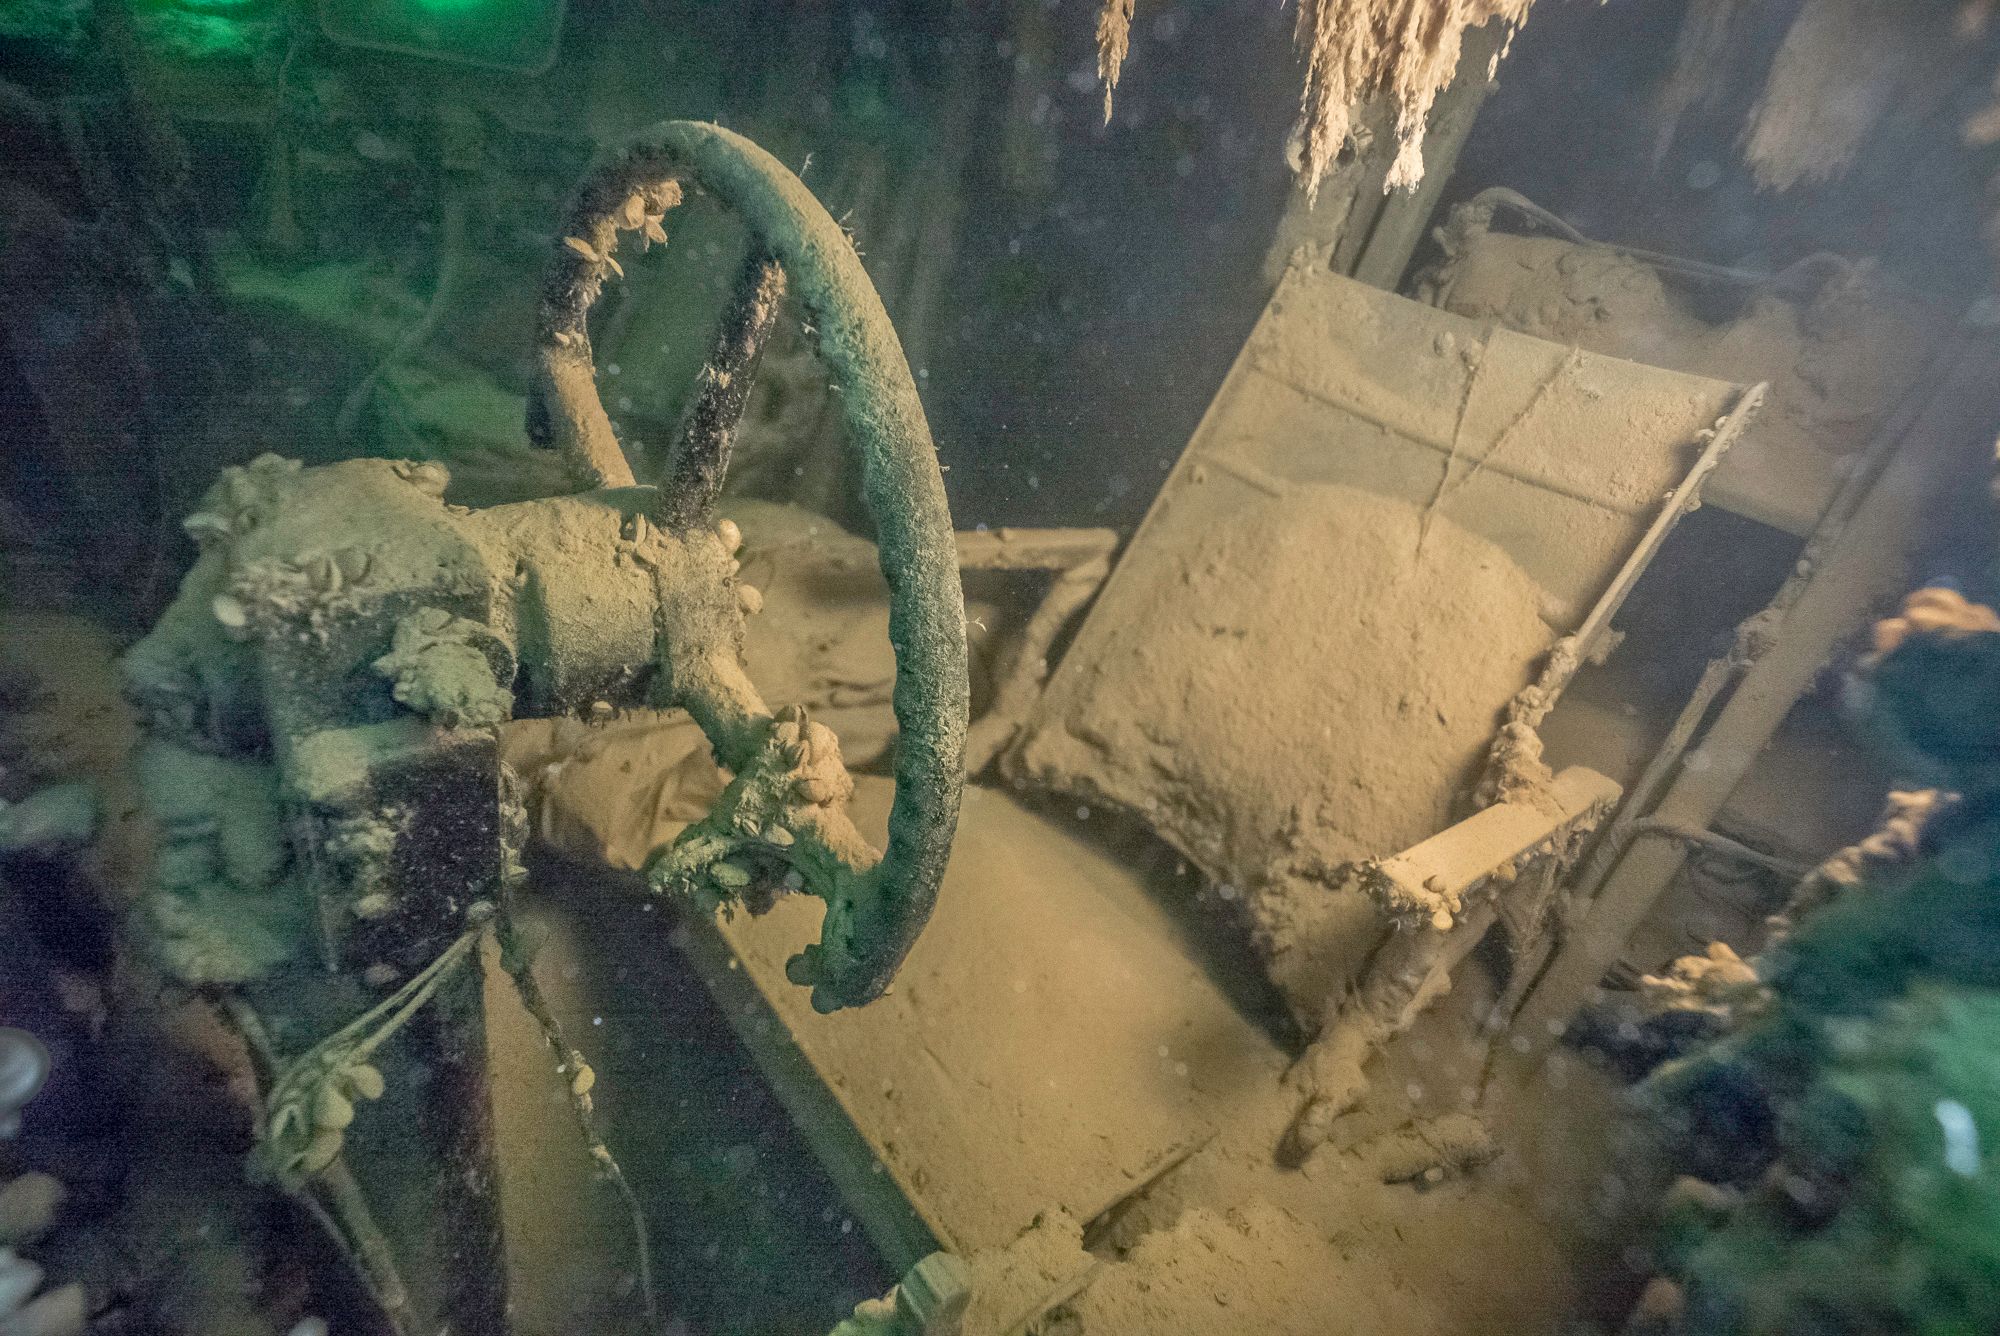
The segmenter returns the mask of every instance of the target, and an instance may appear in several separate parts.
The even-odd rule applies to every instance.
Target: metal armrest
[[[1561,849],[1571,835],[1587,831],[1621,797],[1621,786],[1594,770],[1582,766],[1565,769],[1546,787],[1487,807],[1417,845],[1385,860],[1367,862],[1360,870],[1361,884],[1401,929],[1445,933],[1465,914],[1467,903],[1480,901],[1480,890],[1508,885],[1530,862]]]
[[[1368,1087],[1363,1068],[1376,1051],[1411,1024],[1429,1002],[1449,989],[1451,972],[1476,947],[1501,912],[1504,893],[1526,874],[1552,878],[1581,836],[1596,825],[1621,796],[1621,786],[1594,770],[1573,766],[1549,783],[1483,809],[1430,839],[1388,859],[1368,862],[1358,870],[1359,884],[1382,908],[1395,926],[1370,961],[1357,989],[1331,1007],[1320,1033],[1293,1072],[1307,1099],[1290,1132],[1291,1152],[1302,1156],[1326,1141],[1334,1119],[1354,1108]]]

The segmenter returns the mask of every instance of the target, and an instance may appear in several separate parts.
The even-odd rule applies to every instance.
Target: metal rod
[[[1766,620],[1769,608],[1740,625],[1731,652],[1710,661],[1669,732],[1642,773],[1629,790],[1618,814],[1594,840],[1573,881],[1572,904],[1587,906],[1630,843],[1629,830],[1641,813],[1650,812],[1678,769],[1679,761],[1710,714],[1715,702],[1754,658],[1752,627]]]
[[[1742,861],[1793,881],[1801,879],[1811,871],[1810,866],[1764,853],[1741,842],[1688,823],[1655,818],[1648,818],[1631,824],[1630,839],[1648,836],[1671,838],[1720,856]]]
[[[1670,495],[1639,542],[1576,633],[1577,663],[1587,661],[1632,591],[1680,520],[1698,504],[1701,488],[1727,452],[1739,439],[1764,403],[1769,383],[1761,382],[1746,389],[1720,423],[1687,475]]]
[[[685,533],[709,523],[723,486],[738,427],[762,355],[785,292],[785,271],[768,254],[754,248],[744,261],[728,307],[718,327],[713,348],[667,458],[667,468],[655,518],[672,532]]]
[[[1520,759],[1519,731],[1539,728],[1583,664],[1591,660],[1614,619],[1680,520],[1699,503],[1701,487],[1761,408],[1769,384],[1761,382],[1744,390],[1727,414],[1720,420],[1696,461],[1664,503],[1641,538],[1576,631],[1553,645],[1534,683],[1516,694],[1506,709],[1506,722],[1491,745],[1486,774],[1479,787],[1479,801],[1490,801],[1502,794],[1515,778]]]

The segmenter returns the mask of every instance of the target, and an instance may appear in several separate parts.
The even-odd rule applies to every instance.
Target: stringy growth
[[[1781,190],[1833,180],[1846,172],[1867,139],[1898,101],[1949,60],[1950,30],[1942,15],[1921,13],[1922,6],[1883,5],[1874,0],[1806,0],[1780,47],[1745,132],[1744,155],[1760,188]]]
[[[1994,0],[1928,0],[1924,3],[1884,4],[1879,0],[1803,0],[1760,77],[1749,67],[1760,59],[1764,8],[1752,0],[1690,0],[1677,43],[1674,68],[1655,103],[1655,165],[1664,161],[1686,112],[1719,107],[1751,78],[1762,77],[1762,88],[1748,116],[1740,148],[1759,188],[1782,191],[1832,181],[1847,172],[1869,140],[1894,111],[1924,107],[1929,86],[1952,79],[1968,47],[1981,39],[1996,8]],[[1978,113],[1964,130],[1973,145],[2000,141],[2000,119],[1990,110]]]
[[[1496,19],[1516,29],[1525,21],[1533,0],[1300,0],[1295,42],[1307,65],[1300,117],[1294,136],[1299,154],[1294,164],[1311,196],[1352,133],[1354,108],[1373,97],[1386,96],[1394,107],[1398,149],[1384,188],[1413,187],[1423,176],[1422,144],[1427,118],[1438,93],[1448,86],[1456,73],[1465,31]],[[1128,47],[1134,0],[1104,0],[1097,29],[1100,74],[1104,81],[1108,119],[1111,95]]]
[[[1107,124],[1112,116],[1113,92],[1118,83],[1122,64],[1129,50],[1131,21],[1133,16],[1135,0],[1105,0],[1097,23],[1098,69],[1104,90],[1104,117]]]

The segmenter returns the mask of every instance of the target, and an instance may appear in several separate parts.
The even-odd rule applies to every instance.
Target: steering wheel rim
[[[898,731],[887,850],[873,867],[857,866],[867,845],[823,799],[790,811],[805,827],[780,855],[829,904],[820,942],[792,962],[791,979],[811,986],[816,1010],[863,1004],[884,992],[930,915],[948,860],[960,806],[969,697],[964,612],[951,519],[930,430],[903,349],[850,238],[793,172],[751,141],[715,124],[670,120],[640,132],[593,163],[571,202],[537,310],[537,373],[527,412],[530,441],[560,451],[581,488],[630,485],[632,479],[597,393],[586,316],[610,272],[620,229],[659,239],[658,219],[692,185],[736,212],[752,243],[737,308],[725,321],[707,391],[733,346],[741,356],[720,374],[722,430],[678,455],[648,509],[653,521],[685,543],[699,569],[731,554],[705,531],[762,335],[776,311],[779,272],[799,300],[838,399],[849,444],[859,453],[864,498],[877,528],[880,567],[890,590],[890,638],[897,668],[892,700]],[[704,664],[661,663],[670,699],[696,717],[722,764],[737,774],[732,828],[720,829],[714,813],[656,858],[649,875],[658,887],[724,860],[800,783],[774,767],[827,759],[802,711],[773,716],[729,656],[740,642],[741,618],[736,613],[731,644]]]

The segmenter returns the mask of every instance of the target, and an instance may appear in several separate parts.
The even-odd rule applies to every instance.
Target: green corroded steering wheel
[[[706,193],[736,213],[749,230],[750,249],[714,349],[668,459],[668,476],[646,503],[658,562],[658,702],[687,710],[733,778],[709,814],[648,860],[649,885],[705,907],[742,902],[761,908],[782,888],[805,888],[828,904],[819,942],[791,961],[788,972],[822,1012],[868,1002],[882,993],[927,920],[947,863],[960,805],[968,698],[965,623],[951,520],[930,431],[899,341],[851,240],[795,175],[751,141],[713,124],[673,121],[643,131],[593,164],[571,204],[538,305],[536,382],[527,409],[530,440],[561,453],[580,489],[632,486],[634,480],[598,396],[586,318],[608,275],[621,272],[614,254],[622,232],[663,242],[662,216],[690,190]],[[755,592],[735,587],[736,527],[712,516],[760,350],[789,284],[828,371],[878,535],[881,568],[890,589],[890,635],[898,668],[892,703],[899,730],[887,851],[878,857],[844,813],[852,788],[832,732],[795,706],[773,713],[748,679],[739,660],[744,618],[757,607]]]

